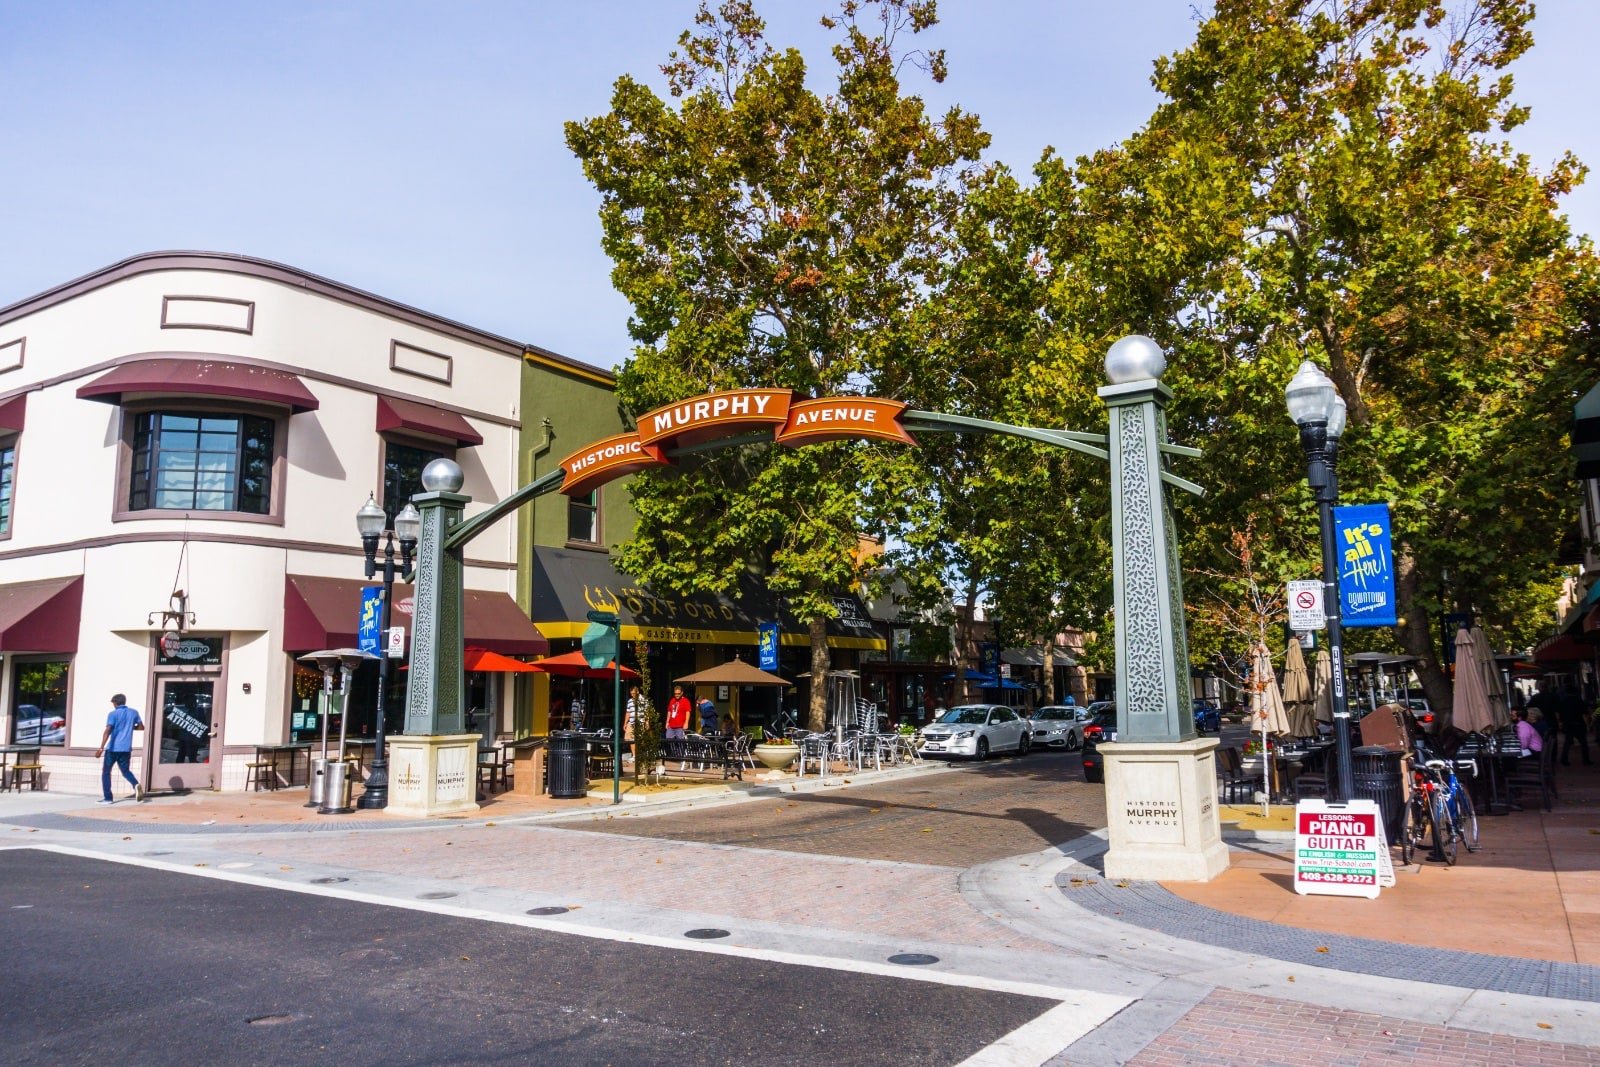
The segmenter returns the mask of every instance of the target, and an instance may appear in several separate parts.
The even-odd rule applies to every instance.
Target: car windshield
[[[987,723],[988,713],[988,708],[970,706],[953,708],[938,720],[943,723],[952,724],[981,725]]]
[[[1053,720],[1060,721],[1072,718],[1070,709],[1058,707],[1047,707],[1039,710],[1034,717],[1038,720]]]

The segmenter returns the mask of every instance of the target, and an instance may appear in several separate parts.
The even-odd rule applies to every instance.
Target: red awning
[[[129,394],[193,396],[216,396],[286,406],[296,413],[315,410],[320,406],[317,399],[297,376],[285,371],[215,358],[158,357],[125,363],[79,388],[76,395],[80,398],[118,404]]]
[[[1585,661],[1592,660],[1596,651],[1596,646],[1582,641],[1570,634],[1561,634],[1545,639],[1534,649],[1533,659],[1539,663]]]
[[[484,439],[460,414],[423,403],[384,396],[377,396],[376,431],[403,430],[453,442],[458,446],[482,445]]]
[[[361,580],[291,575],[286,578],[284,634],[284,651],[295,652],[358,646],[357,626],[362,587],[372,584]],[[508,655],[541,655],[548,652],[548,643],[510,596],[502,592],[465,591],[464,644]],[[402,627],[411,634],[413,587],[397,583],[393,588],[394,601],[390,623]]]
[[[0,403],[0,431],[22,432],[24,428],[26,403],[28,394],[22,393]]]
[[[560,676],[576,677],[598,679],[611,678],[617,673],[615,660],[610,661],[602,668],[591,668],[582,651],[575,651],[540,660],[531,665],[537,670]],[[634,669],[622,667],[620,671],[621,678],[633,681],[638,680],[640,676]]]
[[[0,585],[0,652],[73,653],[77,652],[82,596],[82,576],[65,577]]]

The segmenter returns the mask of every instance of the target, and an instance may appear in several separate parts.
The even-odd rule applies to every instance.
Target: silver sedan
[[[1073,705],[1053,705],[1037,708],[1032,717],[1033,745],[1076,751],[1082,747],[1085,728],[1089,720],[1087,707]]]
[[[1020,755],[1026,753],[1032,745],[1032,734],[1028,720],[1011,708],[1000,705],[962,705],[951,709],[921,731],[924,742],[921,752],[924,756],[966,756],[979,760],[985,760],[991,752],[1013,751]]]

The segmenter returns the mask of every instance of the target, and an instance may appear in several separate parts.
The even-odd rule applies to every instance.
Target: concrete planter
[[[779,745],[757,744],[751,750],[753,756],[766,767],[775,770],[784,770],[790,767],[797,758],[799,750],[797,745]]]

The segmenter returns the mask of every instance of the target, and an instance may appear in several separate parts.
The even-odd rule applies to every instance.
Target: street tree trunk
[[[809,620],[808,625],[811,659],[811,684],[808,717],[808,728],[814,732],[824,732],[827,728],[828,675],[830,668],[830,657],[826,641],[827,619],[819,617]]]
[[[1448,679],[1436,657],[1432,640],[1430,619],[1427,611],[1416,601],[1420,580],[1413,555],[1404,545],[1397,545],[1395,556],[1397,575],[1396,592],[1401,624],[1398,628],[1400,641],[1406,652],[1417,659],[1413,666],[1436,718],[1435,733],[1450,723],[1454,695]]]

